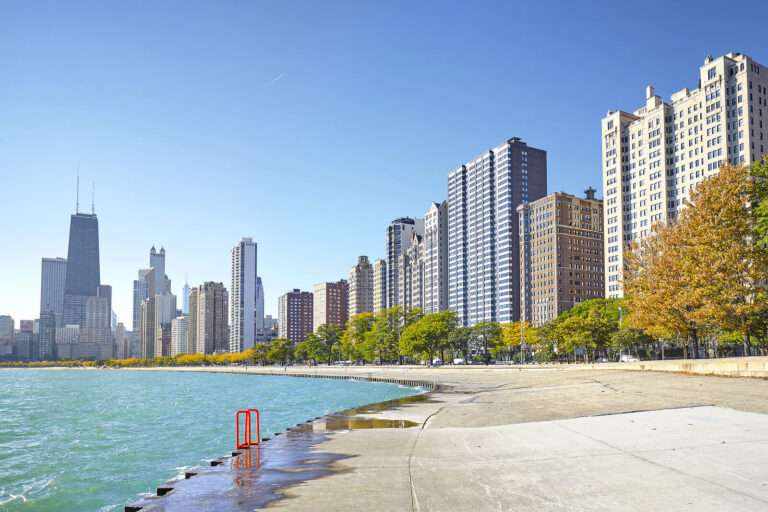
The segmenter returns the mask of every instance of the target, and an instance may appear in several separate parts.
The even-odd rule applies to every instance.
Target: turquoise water
[[[152,493],[158,485],[181,475],[187,469],[226,454],[235,448],[234,419],[238,409],[256,408],[260,410],[262,437],[314,417],[369,403],[413,395],[418,391],[400,385],[357,381],[229,374],[139,371],[57,370],[2,370],[0,374],[0,508],[4,511],[94,511],[119,510],[143,493]]]

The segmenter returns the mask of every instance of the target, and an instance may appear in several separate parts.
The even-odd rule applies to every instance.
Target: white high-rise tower
[[[231,255],[231,289],[230,312],[230,352],[235,353],[250,349],[254,346],[258,328],[263,329],[263,292],[260,281],[257,275],[257,244],[249,237],[245,237],[232,248]]]

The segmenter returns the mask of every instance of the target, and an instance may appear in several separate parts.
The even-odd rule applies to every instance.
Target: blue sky
[[[382,258],[386,223],[398,216],[421,216],[433,200],[445,200],[447,172],[514,135],[548,152],[548,190],[581,194],[588,185],[601,189],[600,120],[609,109],[633,110],[643,105],[646,85],[653,85],[666,101],[673,92],[697,85],[698,69],[707,54],[743,53],[768,64],[764,26],[768,9],[764,2],[739,2],[739,17],[722,19],[722,2],[426,2],[48,2],[4,0],[0,5],[0,240],[0,313],[24,319],[39,315],[40,257],[66,256],[69,218],[75,207],[75,177],[80,165],[82,210],[90,209],[90,183],[96,181],[96,211],[100,220],[102,282],[114,286],[113,306],[121,321],[131,322],[131,287],[138,268],[147,266],[150,246],[165,246],[173,291],[179,293],[187,273],[192,286],[211,279],[229,284],[230,248],[244,235],[259,243],[259,271],[266,289],[266,313],[276,314],[278,296],[290,287],[309,289],[318,282],[346,278],[358,255]]]

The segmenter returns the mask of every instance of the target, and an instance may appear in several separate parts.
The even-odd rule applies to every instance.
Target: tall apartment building
[[[348,312],[348,291],[349,287],[346,280],[342,279],[336,282],[328,282],[315,285],[313,292],[313,330],[315,333],[321,325],[327,324],[346,325],[349,319]]]
[[[222,283],[206,282],[204,284],[190,290],[189,303],[190,313],[187,339],[189,353],[196,353],[207,354],[229,352],[229,334],[228,329],[229,295]]]
[[[517,206],[546,196],[547,176],[546,151],[528,146],[525,142],[515,137],[450,172],[448,176],[448,257],[449,309],[456,311],[460,324],[471,326],[483,321],[509,322],[519,317],[519,242]]]
[[[71,217],[63,303],[63,323],[67,325],[76,324],[82,328],[85,324],[85,311],[87,298],[98,296],[98,287],[100,283],[98,220],[95,214],[83,214],[78,212]]]
[[[156,315],[155,297],[153,296],[142,301],[140,305],[140,339],[141,343],[140,358],[153,358],[155,353],[156,331],[155,313]]]
[[[133,281],[133,314],[131,350],[131,357],[142,357],[142,347],[141,306],[142,302],[147,299],[154,296],[153,290],[155,289],[155,268],[146,268],[138,270],[138,279]]]
[[[610,298],[622,297],[623,293],[621,284],[626,248],[633,240],[642,239],[651,232],[655,223],[667,223],[675,219],[690,199],[691,192],[704,179],[718,173],[721,164],[747,164],[759,160],[766,155],[768,128],[768,69],[742,54],[730,53],[715,59],[708,55],[700,69],[698,86],[692,90],[686,88],[672,95],[670,103],[665,103],[655,92],[653,87],[646,87],[646,104],[632,113],[611,110],[602,120],[603,178],[605,210],[605,242],[606,296]]]
[[[518,206],[520,237],[519,243],[521,268],[519,281],[521,301],[520,318],[536,326],[555,319],[558,315],[587,300],[604,297],[603,236],[603,201],[595,199],[595,190],[590,188],[585,191],[585,199],[561,192],[551,194],[541,199]]]
[[[378,314],[387,308],[387,264],[385,259],[377,259],[373,265],[373,313]]]
[[[294,289],[280,296],[278,300],[278,336],[296,342],[306,341],[308,334],[313,333],[313,293]]]
[[[433,202],[429,209],[425,214],[425,226],[424,235],[419,238],[409,260],[410,302],[409,307],[421,308],[425,314],[436,313],[448,309],[448,205],[446,200],[441,203]]]
[[[187,346],[187,336],[189,325],[189,316],[183,315],[172,320],[171,341],[171,354],[175,355],[180,353],[185,354],[189,353]]]
[[[41,282],[40,309],[41,313],[45,311],[54,311],[56,325],[63,325],[63,313],[64,291],[66,275],[66,259],[62,258],[42,258],[41,271]]]
[[[237,353],[253,348],[257,334],[263,327],[264,322],[263,313],[263,292],[260,279],[257,275],[257,244],[249,237],[244,237],[231,249],[231,259],[230,346],[233,353]]]
[[[374,309],[374,272],[373,267],[370,263],[368,257],[363,255],[358,257],[358,263],[350,269],[349,278],[349,290],[348,313],[350,318],[361,313],[372,313]]]
[[[401,284],[401,264],[400,257],[405,254],[411,242],[414,233],[420,235],[424,233],[424,219],[415,219],[406,217],[394,219],[387,228],[386,233],[386,259],[388,275],[387,276],[387,307],[389,308],[398,305],[404,305],[404,298],[400,296]]]

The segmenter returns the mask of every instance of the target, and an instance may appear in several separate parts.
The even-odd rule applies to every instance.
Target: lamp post
[[[619,328],[621,331],[622,327],[622,322],[624,310],[623,309],[621,306],[618,307],[620,315],[619,324]],[[620,363],[621,361],[621,357],[623,354],[623,348],[621,348],[620,351]]]
[[[521,319],[520,325],[521,323],[520,336],[520,342],[521,354],[520,358],[521,362],[521,366],[524,362],[524,354],[523,349],[524,351],[523,335],[524,325],[524,321]]]

